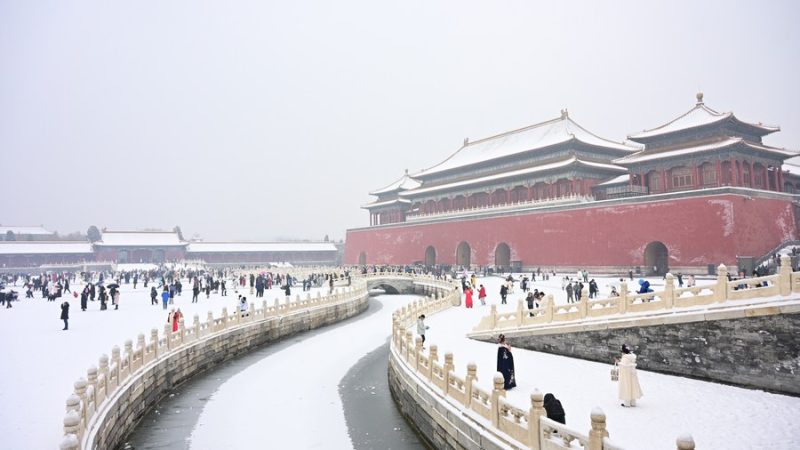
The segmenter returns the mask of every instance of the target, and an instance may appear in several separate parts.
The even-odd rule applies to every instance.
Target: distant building
[[[700,93],[693,109],[660,127],[630,135],[625,143],[598,137],[572,120],[566,110],[556,119],[471,142],[467,139],[461,148],[439,164],[415,174],[406,174],[394,183],[370,193],[378,198],[363,207],[370,212],[370,227],[347,230],[345,262],[351,264],[439,264],[465,266],[532,267],[603,267],[612,270],[637,266],[663,274],[668,268],[706,269],[708,264],[735,264],[738,256],[762,256],[783,242],[798,238],[798,209],[796,192],[800,191],[800,167],[786,170],[783,162],[799,153],[763,144],[762,138],[780,128],[740,120],[732,113],[720,113],[706,106]]]
[[[176,231],[144,230],[107,230],[102,231],[102,239],[92,244],[87,241],[81,242],[56,241],[46,242],[8,241],[0,242],[0,267],[36,267],[44,265],[75,265],[94,262],[125,263],[157,263],[187,260],[198,260],[217,265],[288,263],[295,265],[334,265],[341,259],[337,247],[331,242],[220,242],[182,241]]]
[[[48,230],[40,226],[39,227],[17,226],[0,226],[0,241],[8,240],[9,234],[14,238],[11,240],[22,241],[42,241],[51,240],[55,237],[55,233]]]

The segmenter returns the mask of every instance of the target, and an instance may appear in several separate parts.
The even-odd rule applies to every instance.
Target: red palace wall
[[[526,266],[640,266],[644,264],[644,254],[647,243],[661,241],[669,249],[669,266],[704,266],[708,264],[736,264],[736,256],[762,256],[785,240],[797,239],[798,233],[792,202],[788,199],[760,198],[734,194],[715,195],[611,205],[479,219],[468,219],[434,223],[412,224],[348,230],[345,251],[345,264],[358,264],[360,252],[366,252],[366,264],[405,264],[425,260],[426,247],[432,246],[436,249],[436,264],[456,264],[456,247],[463,241],[471,246],[471,265],[494,265],[495,250],[500,243],[507,243],[511,251],[511,261],[521,261]]]

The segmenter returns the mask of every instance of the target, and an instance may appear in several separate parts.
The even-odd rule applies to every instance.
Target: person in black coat
[[[69,308],[69,303],[65,301],[61,305],[61,314],[60,318],[64,321],[64,328],[61,330],[68,330]]]
[[[552,420],[560,423],[565,425],[565,412],[560,401],[551,393],[547,393],[544,397],[544,407],[546,411],[548,418]]]
[[[500,334],[499,339],[499,345],[497,353],[497,365],[496,370],[502,374],[504,379],[504,389],[509,390],[516,386],[514,363],[510,345],[506,343],[504,334]]]
[[[81,306],[82,311],[86,311],[89,294],[89,289],[87,285],[82,291],[80,296]]]

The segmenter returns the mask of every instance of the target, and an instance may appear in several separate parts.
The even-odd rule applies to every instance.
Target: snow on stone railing
[[[777,296],[787,296],[793,293],[800,293],[800,272],[792,272],[790,257],[783,255],[781,259],[780,271],[776,275],[727,281],[728,269],[722,263],[717,269],[717,281],[712,285],[676,288],[672,273],[666,273],[664,290],[646,293],[629,292],[626,281],[620,284],[619,296],[602,299],[589,299],[587,287],[583,289],[580,302],[555,306],[552,295],[547,295],[538,308],[530,309],[525,308],[523,299],[518,300],[516,311],[499,313],[496,306],[492,304],[489,315],[483,317],[472,332],[477,333],[555,323],[576,321],[597,317],[616,315],[623,316],[627,313],[637,313],[668,310],[687,307],[699,306],[736,300],[747,300]]]
[[[440,364],[437,344],[430,345],[428,355],[424,352],[421,338],[413,339],[413,332],[409,330],[420,314],[434,314],[450,307],[455,302],[452,297],[460,296],[460,291],[456,290],[443,296],[432,295],[424,300],[414,302],[397,310],[393,315],[392,351],[398,362],[414,373],[436,393],[452,400],[461,407],[466,417],[477,415],[472,419],[477,423],[480,418],[490,421],[491,427],[479,426],[495,435],[509,437],[528,448],[536,450],[582,448],[588,450],[620,450],[610,440],[606,425],[606,416],[600,408],[593,409],[590,415],[591,427],[586,435],[546,417],[543,394],[537,389],[530,395],[531,405],[526,409],[515,406],[505,399],[504,380],[501,373],[496,372],[493,378],[493,387],[490,392],[477,387],[477,365],[471,361],[467,366],[466,376],[462,378],[455,373],[454,356],[450,351],[444,354],[444,362]],[[693,450],[695,446],[691,436],[683,435],[676,440],[677,450]]]
[[[135,347],[131,339],[125,342],[123,351],[117,346],[112,347],[111,358],[104,354],[99,357],[98,366],[92,366],[88,369],[86,378],[80,378],[74,384],[74,391],[66,400],[66,414],[63,421],[64,435],[60,446],[61,450],[79,450],[91,426],[98,426],[91,421],[99,411],[108,406],[104,401],[114,397],[115,391],[129,379],[156,362],[166,359],[175,351],[213,335],[243,325],[248,325],[314,307],[346,302],[366,295],[366,282],[353,279],[353,285],[345,288],[337,288],[333,294],[322,296],[319,291],[313,298],[309,292],[303,297],[296,295],[293,300],[276,298],[271,306],[267,300],[263,300],[259,309],[252,301],[247,311],[243,312],[237,307],[231,313],[224,307],[220,317],[215,317],[209,311],[205,321],[201,322],[200,317],[195,314],[191,326],[187,328],[182,317],[178,325],[178,330],[173,333],[171,324],[165,324],[162,335],[155,327],[150,332],[150,341],[146,341],[144,333],[138,335]]]

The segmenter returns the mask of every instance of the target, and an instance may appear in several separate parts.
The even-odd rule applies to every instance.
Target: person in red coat
[[[466,308],[472,308],[473,306],[473,292],[471,287],[467,287],[467,288],[465,292],[466,297],[465,304]]]
[[[485,305],[486,292],[485,287],[481,284],[479,287],[479,294],[478,292],[479,299],[482,305]]]
[[[180,309],[176,310],[178,311],[175,311],[172,317],[172,328],[173,332],[177,332],[179,328],[179,323],[182,316]]]

